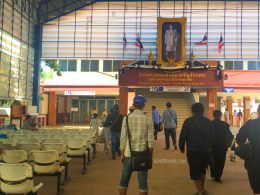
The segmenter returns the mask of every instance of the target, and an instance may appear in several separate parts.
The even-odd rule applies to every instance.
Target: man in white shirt
[[[131,134],[131,147],[132,151],[145,151],[148,147],[152,155],[153,151],[154,137],[154,132],[153,123],[150,117],[147,116],[143,111],[146,101],[145,97],[140,95],[136,95],[134,99],[133,104],[135,109],[132,113],[128,115],[128,121],[129,127]],[[127,130],[126,119],[124,117],[121,131],[120,148],[122,156],[121,156],[123,164],[121,180],[120,179],[119,194],[122,195],[126,195],[128,186],[131,176],[132,172],[131,163],[131,154],[129,144],[129,140],[127,134]],[[148,195],[148,181],[147,183],[148,175],[148,171],[137,171],[139,187],[139,195]]]

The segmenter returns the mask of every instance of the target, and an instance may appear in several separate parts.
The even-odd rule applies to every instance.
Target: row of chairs
[[[35,185],[33,177],[33,170],[31,166],[27,163],[13,164],[0,163],[0,180],[1,178],[0,186],[0,191],[6,194],[30,194],[34,195],[37,194],[38,190],[43,186],[43,183],[38,183],[40,184]]]
[[[61,162],[58,152],[54,150],[41,151],[35,150],[31,151],[29,155],[24,151],[22,150],[6,150],[3,156],[3,163],[15,165],[19,165],[19,163],[31,165],[33,172],[33,176],[57,176],[57,194],[61,193],[61,174],[63,170],[65,170],[64,162]],[[20,177],[20,173],[18,173],[16,169],[12,170],[9,170],[9,180],[7,177],[3,180],[8,189],[3,189],[2,192],[9,194],[17,193],[18,194],[27,194],[29,189],[27,185],[23,186],[24,182],[20,182],[25,179]],[[9,185],[11,180],[12,186],[7,186],[8,183]],[[31,188],[32,192],[34,188]],[[0,171],[0,176],[2,176],[1,173]],[[65,180],[66,182],[66,175]],[[13,187],[13,192],[12,190]]]

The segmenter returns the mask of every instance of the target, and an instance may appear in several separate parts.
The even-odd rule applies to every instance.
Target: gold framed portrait
[[[187,19],[186,17],[176,18],[166,18],[158,17],[157,20],[157,34],[158,32],[157,39],[157,64],[158,64],[164,67],[181,67],[186,65],[186,25]]]

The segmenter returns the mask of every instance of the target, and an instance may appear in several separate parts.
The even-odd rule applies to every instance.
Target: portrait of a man
[[[187,19],[186,17],[178,18],[166,18],[158,17],[158,33],[157,50],[158,54],[157,63],[161,65],[162,66],[185,66],[186,62],[186,23]]]
[[[181,36],[181,24],[176,22],[174,23],[167,22],[163,24],[163,49],[162,47],[163,53],[163,60],[166,61],[170,60],[171,59],[175,59],[175,61],[179,61],[181,56],[180,48]]]

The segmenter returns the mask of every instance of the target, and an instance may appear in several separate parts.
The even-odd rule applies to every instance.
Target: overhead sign
[[[151,92],[190,92],[190,87],[180,87],[172,86],[174,87],[168,86],[151,86],[150,89]]]
[[[235,92],[234,88],[224,88],[223,91],[226,92],[231,93]]]
[[[133,86],[137,87],[164,86],[177,86],[184,87],[182,86],[197,87],[223,87],[223,80],[218,80],[216,76],[216,70],[188,70],[177,72],[170,72],[154,70],[131,69],[125,69],[125,74],[119,76],[119,86]]]
[[[96,92],[94,91],[64,91],[64,95],[69,96],[95,96],[96,94]]]

